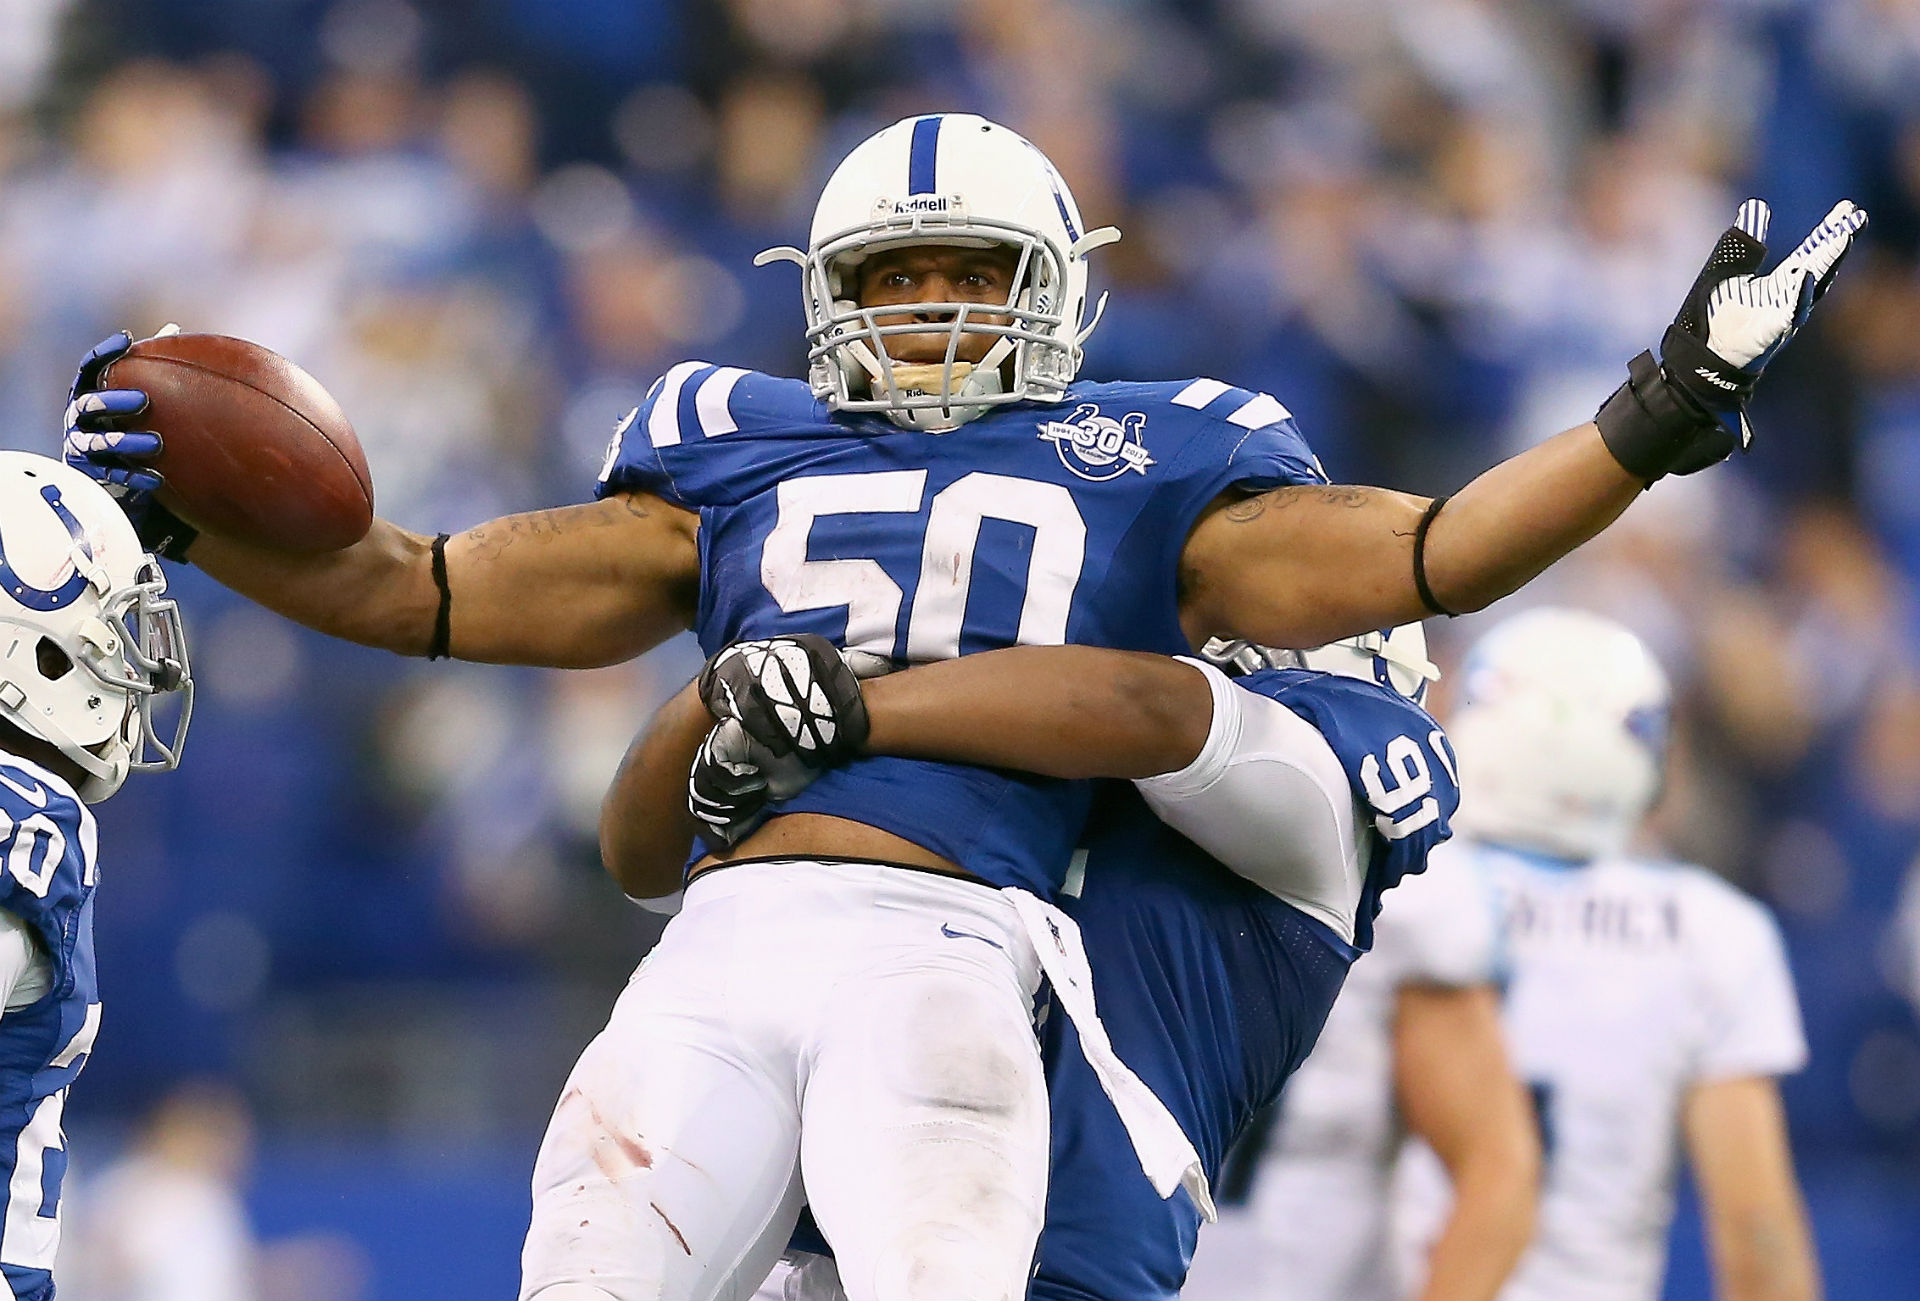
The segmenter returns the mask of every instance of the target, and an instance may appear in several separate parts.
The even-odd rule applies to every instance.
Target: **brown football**
[[[317,553],[343,549],[367,535],[373,516],[373,490],[365,458],[353,429],[337,403],[311,375],[269,349],[241,339],[213,334],[182,334],[139,341],[104,371],[99,387],[144,390],[151,405],[127,425],[159,432],[165,445],[155,465],[166,480],[158,498],[170,510],[202,531],[291,552]]]

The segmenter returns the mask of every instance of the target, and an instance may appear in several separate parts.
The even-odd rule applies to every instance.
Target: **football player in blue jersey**
[[[1311,1048],[1353,957],[1368,946],[1381,892],[1423,867],[1458,799],[1447,738],[1415,702],[1433,673],[1415,626],[1298,654],[1215,645],[1215,659],[1242,674],[1232,683],[1211,663],[1080,648],[1015,648],[928,666],[859,686],[824,639],[783,639],[728,648],[636,744],[606,802],[602,827],[606,864],[628,893],[642,899],[674,889],[695,826],[735,840],[763,813],[784,765],[789,789],[820,763],[819,732],[847,736],[865,752],[1016,768],[1062,778],[1133,777],[1105,791],[1063,906],[1079,923],[1111,1044],[1176,1115],[1211,1178],[1232,1142]],[[1192,1256],[1203,1205],[1188,1195],[1164,1199],[1145,1178],[1120,1118],[1079,1044],[1075,1018],[1051,1016],[1044,1032],[1053,1131],[1051,1189],[1032,1297],[1045,1301],[1175,1297]],[[1522,1097],[1516,1085],[1483,1099],[1525,1151],[1531,1138]],[[835,1296],[830,1265],[807,1258],[796,1287],[810,1299]],[[1521,1159],[1513,1176],[1527,1197],[1532,1167]],[[697,746],[686,809],[674,808]],[[697,694],[730,721],[714,727]]]
[[[67,1161],[62,1116],[68,1089],[86,1064],[101,1021],[92,929],[97,870],[97,829],[88,805],[113,795],[132,769],[175,767],[190,719],[192,685],[177,607],[164,596],[166,582],[117,505],[92,479],[44,456],[0,451],[0,738],[0,1000],[0,1185],[8,1189],[0,1238],[0,1272],[14,1301],[50,1301],[59,1240],[62,1183]],[[159,733],[154,706],[172,696],[181,706],[166,738]]]
[[[193,532],[154,503],[156,436],[138,429],[144,394],[83,384],[69,406],[67,457],[118,492],[149,538],[240,591],[318,630],[407,653],[559,666],[609,664],[693,626],[710,653],[744,638],[808,631],[904,662],[1019,644],[1073,643],[1176,655],[1214,636],[1305,647],[1504,596],[1610,522],[1654,479],[1711,465],[1747,439],[1744,408],[1762,367],[1803,322],[1865,217],[1846,202],[1765,276],[1766,207],[1751,201],[1717,246],[1655,357],[1643,353],[1596,417],[1486,472],[1449,499],[1327,484],[1281,403],[1210,379],[1108,385],[1077,380],[1088,319],[1087,257],[1115,235],[1086,228],[1060,174],[1028,141],[971,115],[934,115],[896,123],[853,150],[824,188],[808,248],[773,252],[801,266],[811,372],[804,382],[693,362],[673,366],[615,432],[594,503],[498,520],[452,538],[426,538],[380,520],[359,544],[328,556],[296,557]],[[1022,1291],[1043,1204],[1047,1134],[1040,1063],[1027,1022],[1051,897],[1090,798],[1084,786],[967,767],[866,755],[822,776],[731,853],[730,870],[704,873],[557,1109],[540,1173],[521,1295],[549,1300],[722,1296],[784,1239],[801,1178],[856,1297],[1006,1297]],[[1149,1095],[1134,1119],[1161,1175],[1182,1156],[1164,1124]],[[572,1200],[602,1175],[624,1195],[590,1207]],[[962,957],[942,927],[993,936]],[[119,335],[89,358],[92,368],[127,345]]]

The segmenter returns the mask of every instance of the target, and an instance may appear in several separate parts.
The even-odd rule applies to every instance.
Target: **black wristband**
[[[1643,352],[1628,362],[1629,379],[1607,399],[1594,418],[1607,448],[1624,470],[1650,484],[1692,458],[1703,440],[1712,441],[1724,434],[1718,419],[1670,381],[1650,352]]]
[[[1425,570],[1424,556],[1427,536],[1431,526],[1450,497],[1442,496],[1433,499],[1422,515],[1416,527],[1414,536],[1412,569],[1417,592],[1424,606],[1432,613],[1449,617],[1457,617],[1457,613],[1441,605],[1432,592]]]
[[[445,554],[445,548],[450,535],[443,532],[434,537],[431,547],[431,572],[439,594],[439,600],[432,637],[428,651],[428,659],[435,660],[449,657],[451,597]]]
[[[184,564],[189,563],[187,551],[198,536],[198,530],[171,512],[156,500],[149,500],[136,533],[142,544],[156,557]]]

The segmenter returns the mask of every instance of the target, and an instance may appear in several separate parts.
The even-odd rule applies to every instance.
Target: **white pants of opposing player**
[[[803,1199],[833,1244],[850,1301],[1018,1301],[1024,1294],[1043,1214],[1049,1138],[1046,1096],[1031,1016],[1039,963],[1012,906],[996,890],[973,883],[881,865],[787,861],[745,864],[705,873],[689,885],[684,906],[619,1000],[606,1029],[588,1046],[562,1093],[535,1166],[533,1218],[523,1256],[522,1301],[702,1301],[750,1297],[786,1244]]]

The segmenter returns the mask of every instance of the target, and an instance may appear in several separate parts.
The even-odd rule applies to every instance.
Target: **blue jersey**
[[[1166,1104],[1193,1142],[1210,1180],[1217,1180],[1229,1146],[1310,1052],[1359,947],[1348,945],[1323,924],[1236,875],[1156,819],[1131,787],[1107,783],[1090,822],[1083,892],[1060,902],[1082,928],[1101,1016],[1118,1054]],[[1039,1267],[1030,1295],[1038,1301],[1144,1301],[1178,1296],[1191,1260],[1201,1216],[1184,1192],[1162,1200],[1144,1176],[1127,1135],[1081,1052],[1069,1020],[1049,1015],[1043,1036],[1052,1110],[1052,1167]],[[1240,686],[1277,699],[1318,727],[1342,763],[1362,808],[1394,807],[1376,819],[1363,915],[1370,919],[1381,892],[1407,874],[1424,870],[1427,853],[1445,838],[1458,795],[1446,742],[1426,712],[1388,689],[1349,678],[1285,669],[1239,678]],[[1410,744],[1424,751],[1417,760],[1405,759]],[[1405,778],[1382,782],[1382,769]]]
[[[97,836],[95,819],[64,781],[32,763],[0,755],[0,906],[24,923],[51,964],[51,989],[34,1003],[0,1012],[0,1167],[7,1191],[4,1225],[0,1229],[0,1267],[15,1301],[42,1301],[53,1296],[52,1268],[59,1241],[61,1186],[67,1162],[61,1122],[67,1089],[84,1066],[98,1028],[100,1011],[94,963],[92,915],[97,866]]]
[[[1188,532],[1221,492],[1325,480],[1287,412],[1275,399],[1212,381],[1075,384],[1060,403],[1003,406],[940,436],[905,430],[878,416],[833,416],[801,382],[695,362],[673,367],[617,432],[601,476],[600,493],[641,489],[700,512],[701,591],[696,631],[709,654],[737,640],[808,631],[907,663],[1014,645],[1069,643],[1176,654],[1190,650],[1178,622],[1177,566]],[[1020,885],[1050,897],[1058,885],[1084,819],[1086,785],[898,758],[867,758],[825,774],[780,811],[832,814],[873,825],[940,854],[995,885]]]

